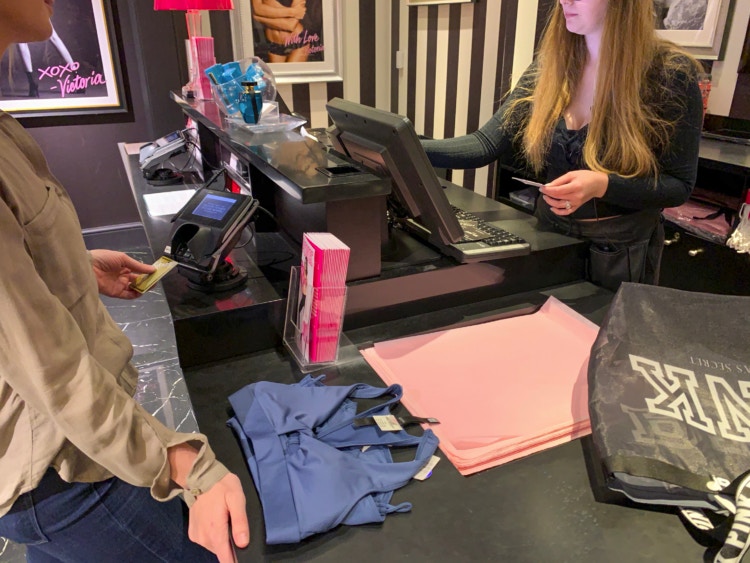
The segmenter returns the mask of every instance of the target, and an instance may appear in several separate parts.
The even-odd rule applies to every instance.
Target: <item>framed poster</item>
[[[676,43],[700,59],[718,60],[722,52],[722,48],[731,0],[654,0],[655,25],[660,36]]]
[[[239,58],[258,57],[269,65],[278,84],[342,80],[341,72],[342,0],[236,0],[232,18],[235,55]]]
[[[45,42],[11,45],[0,63],[0,108],[20,118],[35,117],[97,115],[111,113],[127,113],[127,106],[113,14],[113,0],[67,0],[56,3],[52,19],[53,35]]]

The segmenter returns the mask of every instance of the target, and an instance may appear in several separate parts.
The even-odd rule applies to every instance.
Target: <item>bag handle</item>
[[[714,563],[739,563],[750,546],[750,474],[746,474],[738,486],[735,498],[735,504],[736,508],[730,529],[722,547],[716,555],[714,559]]]
[[[740,563],[743,557],[750,547],[750,471],[740,477],[733,497],[729,494],[718,494],[713,497],[713,502],[718,506],[716,511],[692,508],[683,508],[679,510],[681,516],[697,530],[713,543],[714,547],[709,549],[706,560],[715,563]],[[728,490],[735,488],[730,486]]]

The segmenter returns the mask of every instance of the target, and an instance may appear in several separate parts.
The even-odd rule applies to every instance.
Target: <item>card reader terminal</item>
[[[243,270],[225,259],[237,243],[259,205],[258,201],[248,195],[223,191],[201,188],[172,219],[174,225],[171,232],[169,245],[165,249],[165,254],[178,262],[178,271],[187,278],[190,286],[201,291],[210,292],[227,290],[241,285],[247,279],[247,273]]]
[[[173,132],[150,143],[141,146],[139,152],[139,165],[144,176],[150,183],[161,184],[175,183],[171,181],[166,181],[158,182],[161,178],[181,180],[181,176],[173,173],[170,175],[166,175],[162,172],[161,164],[175,156],[187,150],[185,132],[179,130]]]

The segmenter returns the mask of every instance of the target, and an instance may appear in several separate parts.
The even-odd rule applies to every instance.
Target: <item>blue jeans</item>
[[[187,535],[187,509],[180,498],[164,503],[153,500],[148,489],[132,486],[116,478],[96,483],[65,483],[54,469],[49,469],[36,489],[19,497],[9,512],[0,519],[0,536],[27,545],[27,560],[31,563],[46,563],[59,562],[82,563],[165,562],[216,563],[216,557],[206,549],[190,541]]]

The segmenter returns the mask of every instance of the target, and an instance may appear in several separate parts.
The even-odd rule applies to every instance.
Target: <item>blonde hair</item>
[[[597,83],[583,156],[584,163],[592,170],[629,177],[647,175],[656,177],[658,152],[666,148],[677,119],[667,117],[671,112],[663,104],[676,103],[675,94],[663,91],[672,73],[681,72],[694,77],[701,69],[699,62],[675,45],[659,38],[654,31],[653,0],[609,0],[600,47]],[[587,57],[585,38],[567,31],[561,4],[557,2],[546,25],[537,54],[537,74],[534,88],[506,107],[506,117],[512,119],[519,108],[530,109],[518,134],[525,158],[532,169],[538,173],[543,169],[555,126],[572,99],[575,87],[579,83]]]

